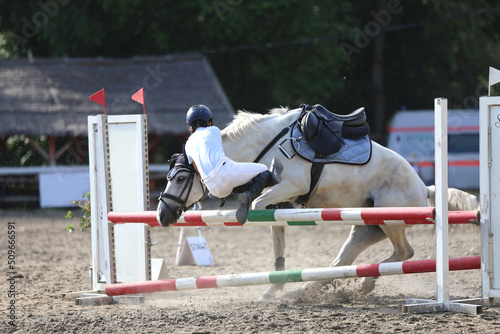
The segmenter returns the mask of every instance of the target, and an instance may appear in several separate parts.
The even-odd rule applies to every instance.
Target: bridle
[[[170,182],[180,171],[189,173],[188,179],[183,188],[179,196],[177,196],[163,192],[160,193],[158,200],[164,204],[170,213],[178,219],[183,212],[187,210],[186,204],[189,198],[194,182],[194,178],[196,171],[193,165],[186,162],[187,159],[184,154],[177,153],[173,155],[171,160],[169,161],[171,167],[167,175],[167,181]],[[164,199],[165,198],[170,199],[181,205],[181,207],[176,209],[171,207]],[[207,190],[200,178],[199,179],[200,185],[203,190],[204,194],[207,194]],[[184,199],[182,198],[184,193],[185,195]]]

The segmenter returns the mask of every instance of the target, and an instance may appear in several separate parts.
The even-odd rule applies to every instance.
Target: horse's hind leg
[[[355,225],[351,227],[351,232],[348,238],[344,243],[338,255],[330,265],[331,267],[336,266],[342,266],[351,265],[360,253],[369,247],[387,238],[387,235],[381,230],[380,226],[372,225]]]
[[[403,191],[400,189],[406,189],[401,182],[406,179],[402,177],[400,178],[392,178],[391,181],[395,182],[392,188],[385,188],[380,190],[379,196],[373,196],[379,200],[374,201],[374,207],[410,207],[419,206],[423,207],[427,205],[427,189],[422,183],[422,187],[417,188],[413,191]],[[380,228],[390,240],[394,249],[393,254],[381,262],[394,262],[403,261],[413,257],[414,251],[407,240],[405,231],[407,226],[401,225],[380,225]],[[367,293],[373,290],[375,286],[375,280],[379,277],[367,277],[362,279],[362,292]],[[422,182],[420,180],[416,180],[417,184]],[[386,195],[391,193],[391,197]],[[415,178],[419,177],[414,175]]]
[[[351,265],[360,253],[369,247],[387,238],[389,238],[394,247],[394,251],[391,256],[381,262],[395,262],[407,260],[413,256],[413,249],[410,245],[406,237],[405,230],[405,226],[371,226],[353,226],[350,235],[342,247],[336,259],[332,262],[330,266],[342,266]],[[315,281],[307,284],[298,291],[287,295],[287,297],[291,297],[297,293],[313,291],[317,291],[327,284],[329,281]],[[374,289],[377,277],[366,277],[361,280],[361,292],[368,293]]]
[[[344,266],[351,265],[360,253],[369,247],[387,238],[387,236],[379,226],[371,225],[357,225],[351,227],[351,232],[348,238],[344,243],[339,253],[335,259],[329,266]],[[286,298],[292,298],[304,293],[317,291],[327,284],[328,284],[328,281],[314,281],[308,283],[298,290],[290,292],[285,295]]]
[[[414,251],[410,245],[406,237],[405,230],[406,226],[389,226],[382,225],[380,228],[390,240],[394,248],[394,252],[386,259],[381,262],[395,262],[404,261],[409,259],[413,257]],[[364,277],[361,282],[362,283],[361,290],[364,294],[371,292],[375,286],[375,282],[378,277]]]

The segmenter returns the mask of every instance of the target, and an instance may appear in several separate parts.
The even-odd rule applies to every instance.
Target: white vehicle
[[[388,148],[398,153],[410,162],[422,179],[428,185],[434,184],[434,110],[404,110],[396,113],[392,119],[389,128]],[[479,189],[479,111],[474,109],[448,110],[448,153],[449,167],[448,171],[450,187],[454,187],[462,189]]]

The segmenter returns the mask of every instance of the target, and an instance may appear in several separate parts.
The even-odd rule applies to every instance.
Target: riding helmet
[[[195,105],[190,108],[187,113],[186,117],[186,121],[189,126],[190,126],[197,120],[202,120],[206,122],[207,122],[212,119],[212,113],[210,109],[204,105],[199,104],[201,105]]]

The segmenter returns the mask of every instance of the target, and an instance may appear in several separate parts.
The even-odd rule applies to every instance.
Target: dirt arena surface
[[[258,333],[386,333],[390,332],[415,333],[500,333],[499,307],[485,307],[481,315],[470,315],[444,312],[435,314],[404,314],[401,310],[407,298],[435,299],[435,273],[380,277],[374,291],[367,295],[359,295],[359,279],[336,280],[326,291],[314,298],[261,302],[257,299],[268,286],[258,286],[178,292],[166,292],[148,296],[143,305],[78,306],[62,297],[63,292],[88,290],[91,261],[90,231],[67,233],[66,226],[71,222],[64,218],[65,211],[40,211],[35,212],[0,211],[1,231],[0,244],[3,274],[1,305],[0,333]],[[179,234],[177,229],[157,228],[152,230],[152,240],[160,243],[152,248],[153,258],[163,258],[167,261],[169,278],[266,271],[274,270],[270,228],[227,228],[202,229],[216,263],[215,267],[173,266]],[[311,227],[287,227],[286,269],[298,269],[328,266],[336,255],[349,232],[349,227]],[[480,229],[464,226],[450,232],[450,257],[480,255]],[[481,297],[481,282],[479,270],[450,273],[450,290],[452,300]],[[435,258],[435,237],[430,226],[412,226],[406,232],[415,252],[414,260]],[[15,222],[16,262],[15,297],[8,297],[9,281],[7,238],[8,222]],[[389,255],[393,248],[387,240],[361,254],[355,264],[378,262]],[[13,300],[15,304],[16,327],[9,324],[9,306]],[[304,283],[291,283],[284,288],[290,292]],[[196,228],[191,228],[186,235],[197,235]]]

